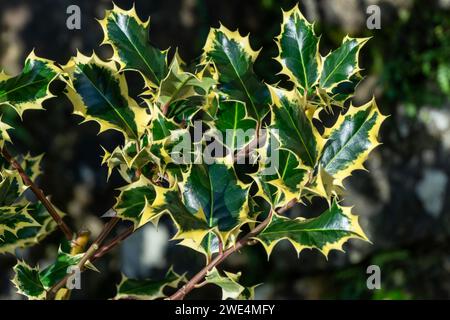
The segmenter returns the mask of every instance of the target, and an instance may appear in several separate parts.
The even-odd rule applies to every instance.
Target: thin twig
[[[187,283],[171,296],[167,299],[172,300],[182,300],[185,296],[188,293],[196,287],[198,283],[202,281],[210,270],[222,263],[225,259],[235,252],[247,245],[247,243],[260,233],[270,222],[274,211],[271,211],[266,219],[259,224],[253,229],[243,237],[237,241],[235,245],[220,253],[206,266],[200,271],[192,278]],[[282,213],[294,206],[298,201],[295,199],[286,204],[283,208],[277,210],[278,213]]]
[[[35,195],[48,211],[50,215],[64,234],[68,241],[72,241],[74,233],[69,227],[62,219],[54,207],[46,197],[43,192],[30,178],[26,173],[22,167],[9,153],[5,146],[1,151],[2,156],[6,159],[19,174],[21,177],[25,185],[29,187]]]
[[[95,241],[91,245],[77,264],[78,270],[83,271],[87,262],[91,260],[91,259],[97,251],[102,243],[112,230],[115,226],[121,219],[117,217],[113,217],[108,223],[106,223],[103,229]],[[56,295],[59,289],[63,288],[66,284],[68,279],[73,275],[75,271],[68,274],[61,280],[52,287],[51,287],[47,293],[47,300],[52,300]]]
[[[250,156],[253,151],[260,146],[261,146],[266,138],[266,132],[265,130],[263,131],[258,131],[258,133],[254,139],[245,147],[237,152],[234,158],[234,162],[238,164],[243,164],[245,163],[245,159]]]
[[[99,248],[92,258],[91,261],[92,262],[103,256],[114,248],[124,240],[130,236],[134,231],[134,227],[132,226],[128,228],[124,231],[124,232],[120,234],[112,240],[107,244],[104,245]]]

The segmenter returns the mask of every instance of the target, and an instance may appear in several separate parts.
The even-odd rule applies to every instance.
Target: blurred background
[[[331,252],[328,261],[317,251],[303,251],[299,259],[288,243],[279,243],[268,262],[265,251],[259,245],[248,248],[230,258],[223,266],[228,271],[242,271],[244,285],[262,284],[256,290],[256,299],[446,299],[450,298],[450,106],[450,0],[419,1],[407,0],[302,0],[299,5],[306,17],[316,23],[316,32],[321,35],[321,52],[324,56],[329,50],[338,46],[345,35],[372,38],[362,51],[362,65],[366,78],[357,89],[355,104],[365,103],[374,94],[383,113],[392,115],[382,127],[381,138],[383,145],[372,153],[366,165],[370,172],[357,172],[346,181],[348,204],[354,204],[354,209],[373,244],[352,240],[343,247],[347,253]],[[100,231],[103,222],[100,217],[115,203],[116,189],[125,183],[116,175],[106,182],[106,168],[101,166],[102,145],[109,151],[122,142],[121,135],[113,132],[97,135],[97,125],[93,123],[78,125],[81,119],[71,114],[71,105],[63,98],[53,98],[43,104],[47,111],[33,111],[25,114],[23,128],[14,132],[15,150],[22,153],[45,154],[40,185],[58,207],[68,213],[72,225],[90,229],[94,235]],[[243,35],[250,32],[253,49],[264,47],[255,68],[260,77],[270,84],[277,81],[278,64],[271,58],[278,54],[273,38],[280,32],[281,8],[288,10],[298,2],[287,0],[163,0],[135,0],[137,11],[142,19],[151,16],[151,41],[160,48],[178,48],[183,59],[189,61],[199,56],[210,26],[218,27],[219,21],[232,30],[238,28]],[[0,68],[12,75],[20,72],[25,58],[34,47],[37,55],[65,63],[78,49],[86,55],[94,50],[105,59],[112,54],[107,46],[98,47],[103,36],[96,18],[103,18],[104,10],[113,7],[110,0],[0,0]],[[82,290],[74,290],[73,299],[101,299],[113,297],[122,272],[131,278],[159,277],[173,263],[176,271],[193,274],[203,266],[203,257],[195,252],[167,241],[175,232],[169,223],[163,223],[158,230],[149,225],[125,241],[122,246],[96,263],[101,275],[88,270],[82,277]],[[44,266],[55,259],[60,234],[56,232],[39,245],[17,253],[29,263]],[[15,258],[11,255],[0,255],[0,299],[21,299],[10,283]],[[74,3],[81,8],[81,30],[68,30],[66,26],[66,8]],[[367,269],[371,264],[381,267],[381,290],[369,290],[366,285]],[[377,4],[381,10],[381,29],[369,30],[366,25],[367,6]],[[188,298],[220,298],[220,290],[207,286],[192,292]],[[133,1],[115,0],[116,5],[129,9]],[[290,215],[303,214],[304,208],[296,208]],[[143,85],[138,82],[135,91]]]

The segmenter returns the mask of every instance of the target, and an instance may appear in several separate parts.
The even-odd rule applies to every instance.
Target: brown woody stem
[[[83,271],[86,263],[92,259],[94,255],[98,250],[101,244],[105,239],[120,220],[121,219],[117,217],[113,217],[108,223],[106,223],[103,229],[95,241],[91,245],[78,263],[77,266],[80,271]],[[47,300],[55,299],[54,298],[59,289],[63,288],[66,284],[68,279],[73,275],[73,273],[69,273],[61,280],[52,287],[51,287],[47,293]]]
[[[134,227],[132,226],[127,229],[112,240],[107,244],[104,245],[99,248],[92,258],[91,261],[92,262],[100,258],[114,248],[124,240],[130,236],[134,231]]]
[[[198,286],[198,285],[205,277],[209,271],[223,262],[227,258],[235,252],[239,250],[248,244],[248,242],[252,240],[252,238],[259,234],[269,223],[273,214],[273,211],[271,211],[266,219],[259,224],[242,238],[236,242],[235,246],[231,247],[223,252],[218,254],[214,259],[201,270],[182,287],[176,292],[167,299],[172,300],[182,300],[185,296],[185,295]],[[286,211],[297,203],[296,198],[285,206],[277,211],[279,213]],[[200,284],[204,284],[203,282]]]
[[[50,215],[64,234],[68,241],[72,241],[74,233],[62,219],[54,207],[50,202],[45,196],[43,192],[29,177],[25,172],[21,165],[11,156],[5,146],[1,151],[2,156],[6,159],[19,174],[21,177],[25,185],[29,187],[35,195],[48,211]]]

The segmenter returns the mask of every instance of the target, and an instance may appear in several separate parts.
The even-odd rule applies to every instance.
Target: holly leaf
[[[237,30],[233,32],[221,25],[219,29],[211,29],[204,47],[203,62],[206,65],[210,60],[217,69],[220,89],[232,99],[241,101],[246,104],[250,116],[260,121],[268,112],[269,95],[266,87],[257,77],[253,70],[253,65],[259,53],[253,50],[250,45],[248,36],[242,37]]]
[[[79,262],[84,254],[83,253],[74,255],[71,255],[60,250],[59,250],[57,258],[55,262],[39,272],[39,275],[41,282],[46,289],[50,288],[57,283],[63,279],[69,272],[69,267],[74,266]]]
[[[139,72],[143,77],[148,88],[157,88],[168,73],[167,62],[167,51],[162,51],[151,45],[149,39],[149,28],[150,18],[145,22],[138,17],[134,7],[127,11],[120,8],[114,4],[113,10],[107,10],[104,19],[99,21],[104,33],[104,39],[102,44],[110,44],[114,52],[112,60],[120,64],[121,70],[133,70]]]
[[[183,201],[188,211],[192,214],[202,213],[205,221],[210,229],[215,229],[219,237],[221,237],[222,243],[226,243],[230,235],[236,233],[242,225],[248,222],[248,199],[249,185],[245,185],[237,179],[233,167],[220,162],[217,162],[212,164],[192,165],[191,170],[185,174],[181,187],[183,197]]]
[[[212,124],[213,128],[209,133],[224,145],[226,146],[232,156],[238,150],[242,149],[251,141],[255,138],[255,130],[257,123],[256,121],[248,116],[246,106],[244,103],[237,101],[220,101],[215,121]]]
[[[152,206],[156,198],[157,194],[155,187],[144,175],[141,175],[138,180],[120,189],[120,194],[114,207],[118,217],[122,219],[132,221],[136,227],[146,224],[142,221],[143,217],[151,217],[153,214]]]
[[[222,289],[222,300],[233,299],[239,299],[246,288],[238,283],[241,273],[234,274],[229,272],[224,272],[226,276],[222,276],[216,268],[214,268],[208,272],[205,278],[206,283],[214,284],[218,286]]]
[[[60,69],[58,69],[52,61],[37,57],[32,51],[27,58],[22,72],[16,76],[9,76],[0,72],[0,105],[8,105],[14,109],[21,117],[25,110],[42,109],[42,103],[53,96],[49,90],[49,85],[60,73]]]
[[[2,121],[2,115],[0,115],[0,149],[3,149],[5,141],[6,142],[11,142],[11,139],[9,135],[8,130],[12,129],[13,128],[6,123]]]
[[[174,162],[181,162],[184,158],[185,154],[179,153],[185,150],[178,150],[183,147],[186,140],[191,148],[191,139],[189,131],[187,128],[183,128],[173,120],[166,117],[161,111],[161,110],[153,106],[149,107],[152,111],[151,123],[148,128],[150,142],[148,147],[147,147],[149,154],[155,155],[154,156],[155,163],[159,166],[161,173],[163,173],[167,164]]]
[[[108,168],[108,173],[107,178],[109,179],[113,170],[117,168],[122,177],[130,184],[135,175],[137,170],[141,170],[146,164],[153,162],[158,162],[159,160],[155,155],[151,154],[149,146],[149,139],[148,134],[144,134],[139,141],[134,140],[126,141],[124,146],[118,146],[111,152],[109,152],[103,148],[104,152],[102,159],[102,165],[106,164]]]
[[[281,26],[281,33],[277,36],[276,40],[279,50],[279,56],[275,59],[281,64],[282,68],[281,73],[287,75],[292,82],[298,87],[304,89],[305,93],[308,93],[312,87],[316,84],[319,78],[320,70],[319,39],[315,34],[314,29],[314,25],[309,23],[304,17],[297,6],[287,12],[283,12],[283,22]]]
[[[19,199],[25,189],[22,180],[17,171],[5,170],[0,171],[0,206],[4,207],[11,206]]]
[[[166,297],[164,293],[164,289],[168,287],[177,288],[180,282],[185,282],[186,280],[185,275],[180,275],[174,272],[173,268],[170,268],[164,278],[160,280],[156,280],[146,279],[147,280],[130,279],[123,275],[120,283],[117,287],[117,295],[112,299],[128,299],[149,300],[153,300]]]
[[[43,154],[36,156],[32,156],[29,154],[26,155],[18,158],[18,161],[21,166],[24,170],[28,177],[33,181],[34,181],[42,174],[41,165],[42,159],[44,155],[45,154]]]
[[[199,78],[193,74],[182,70],[176,57],[175,56],[170,66],[169,72],[167,75],[161,82],[157,100],[163,109],[168,108],[171,104],[181,100],[186,100],[193,97],[206,95],[210,89],[216,82],[213,78],[207,77]]]
[[[358,74],[360,70],[359,63],[359,52],[362,47],[370,38],[351,38],[346,36],[339,48],[331,52],[326,56],[322,58],[323,67],[320,79],[320,86],[330,92],[340,84],[347,81],[350,81],[353,75]]]
[[[5,253],[14,253],[15,249],[30,247],[40,242],[58,227],[43,205],[40,202],[28,205],[28,212],[39,225],[28,226],[21,228],[14,234],[6,230],[3,237],[0,240],[0,254]]]
[[[24,182],[17,170],[9,163],[4,163],[0,172],[0,206],[7,206],[12,204],[18,200],[23,193],[28,187]],[[36,179],[42,172],[40,168],[43,155],[33,157],[29,154],[24,156],[17,156],[17,161],[31,180],[35,181]]]
[[[22,261],[18,261],[18,263],[14,267],[15,275],[12,281],[17,289],[19,294],[26,296],[29,300],[40,300],[45,298],[46,294],[45,288],[40,279],[39,274],[39,269],[31,267]]]
[[[344,115],[341,114],[333,127],[326,129],[324,135],[327,139],[319,163],[334,179],[335,184],[341,186],[343,181],[346,177],[350,176],[352,171],[359,169],[364,169],[363,162],[367,159],[368,155],[374,148],[380,144],[377,138],[380,127],[387,116],[382,116],[374,99],[360,107],[355,107],[351,105],[348,110]]]
[[[19,230],[26,227],[30,227],[39,226],[39,224],[30,214],[26,205],[14,205],[16,206],[0,207],[0,243],[6,232],[11,233],[16,236]]]
[[[296,91],[287,91],[273,87],[269,87],[272,97],[273,105],[272,110],[273,112],[271,128],[271,132],[276,136],[280,143],[280,148],[291,151],[301,160],[302,164],[311,168],[315,166],[321,150],[323,142],[321,137],[310,119],[307,115],[304,104],[301,102],[301,98]]]
[[[119,74],[116,66],[114,62],[103,62],[94,53],[90,58],[79,53],[67,65],[63,67],[68,76],[67,83],[66,94],[74,106],[74,113],[83,117],[87,121],[96,121],[100,126],[100,132],[111,129],[113,129],[123,133],[126,137],[137,140],[144,132],[145,127],[150,119],[145,108],[141,108],[128,94],[128,90],[124,74]]]
[[[153,206],[153,211],[147,214],[142,216],[140,226],[150,221],[153,221],[159,218],[162,214],[166,213],[169,214],[177,229],[177,232],[171,240],[182,240],[189,239],[188,244],[198,247],[204,237],[211,229],[207,223],[205,215],[203,211],[193,212],[187,209],[180,196],[180,189],[175,185],[168,189],[157,188],[158,192],[157,199]]]
[[[279,149],[275,139],[269,136],[269,141],[261,152],[261,158],[259,162],[260,168],[256,173],[251,175],[259,187],[256,195],[261,197],[267,201],[273,209],[281,207],[285,205],[289,202],[294,199],[300,200],[303,189],[308,179],[308,168],[302,165],[301,162],[293,152],[283,149]]]
[[[350,213],[352,208],[346,207],[341,207],[335,200],[330,208],[317,217],[309,219],[300,218],[292,219],[276,214],[273,215],[271,221],[267,226],[255,239],[259,241],[264,247],[269,256],[277,243],[284,239],[288,240],[294,247],[298,254],[304,249],[317,249],[326,256],[333,249],[342,251],[343,244],[349,239],[356,238],[368,241],[358,222],[358,217]]]
[[[52,264],[42,270],[38,267],[32,268],[25,263],[19,261],[14,268],[15,273],[15,277],[13,278],[13,282],[17,289],[19,294],[22,294],[28,297],[28,299],[45,299],[47,290],[60,281],[69,273],[69,267],[74,266],[79,262],[84,254],[71,255],[59,249],[57,260]],[[96,270],[93,266],[88,263],[89,268]]]

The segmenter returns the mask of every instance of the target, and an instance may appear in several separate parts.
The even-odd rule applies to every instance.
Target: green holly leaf
[[[117,287],[117,295],[112,299],[128,299],[149,300],[153,300],[166,297],[164,293],[164,289],[168,287],[177,288],[180,282],[185,282],[186,280],[185,275],[180,275],[175,272],[171,267],[165,276],[162,280],[154,280],[148,279],[144,280],[130,279],[123,275],[120,283]]]
[[[243,38],[237,30],[233,32],[221,25],[219,29],[211,29],[204,48],[203,61],[206,65],[210,60],[218,71],[218,79],[221,90],[231,98],[229,99],[242,101],[246,104],[250,116],[260,121],[269,110],[269,95],[266,87],[257,77],[253,70],[253,65],[259,53],[253,50],[250,45],[248,36]]]
[[[237,101],[220,101],[215,121],[212,124],[213,128],[210,133],[212,135],[216,137],[216,139],[226,146],[232,156],[238,150],[242,149],[251,141],[255,138],[255,130],[257,123],[256,121],[248,116],[246,105],[244,103]]]
[[[379,130],[382,123],[387,117],[381,114],[374,100],[360,107],[350,106],[348,111],[343,115],[341,114],[335,124],[330,128],[326,128],[324,135],[327,139],[320,160],[321,165],[334,179],[336,185],[342,186],[342,182],[346,177],[350,176],[352,171],[359,169],[364,169],[363,164],[371,150],[380,144],[377,139]]]
[[[304,17],[297,6],[287,12],[283,12],[283,22],[281,26],[281,33],[277,36],[276,40],[279,50],[279,56],[275,59],[281,64],[282,68],[281,73],[287,75],[292,82],[298,87],[302,88],[307,94],[317,82],[320,72],[320,56],[318,51],[319,47],[319,39],[314,32],[314,25],[309,23]]]
[[[68,76],[66,94],[74,106],[74,113],[83,117],[87,121],[96,121],[100,126],[100,132],[111,129],[121,132],[128,138],[138,140],[144,132],[149,120],[149,116],[145,108],[141,108],[128,94],[128,90],[124,74],[119,74],[115,62],[102,62],[94,53],[90,58],[79,53],[63,68]]]
[[[314,167],[319,156],[323,141],[317,130],[314,126],[311,119],[308,115],[305,106],[302,102],[301,98],[296,91],[287,91],[273,87],[269,87],[271,92],[273,103],[274,103],[272,108],[273,114],[271,128],[271,132],[276,136],[280,143],[280,148],[292,151],[301,161],[303,165],[310,167]]]
[[[104,33],[104,39],[102,43],[111,45],[114,51],[112,60],[120,64],[122,70],[133,70],[139,72],[144,78],[146,85],[150,88],[157,88],[166,76],[168,71],[167,62],[167,51],[162,51],[151,45],[149,39],[149,28],[150,18],[144,23],[137,15],[134,6],[128,11],[122,9],[114,4],[113,9],[106,11],[105,18],[99,21]]]
[[[52,61],[37,57],[32,51],[27,58],[22,72],[18,75],[13,77],[0,72],[0,105],[8,105],[14,109],[21,117],[25,110],[42,109],[42,103],[53,96],[49,90],[49,85],[60,73],[60,69],[58,69]]]
[[[233,299],[239,299],[242,295],[244,293],[245,287],[238,283],[241,273],[234,274],[229,272],[224,272],[226,276],[222,276],[216,268],[214,268],[208,272],[205,278],[206,283],[214,284],[218,286],[222,289],[222,300]]]
[[[333,249],[342,251],[343,244],[349,239],[356,238],[368,241],[358,222],[358,217],[350,213],[352,208],[346,207],[341,207],[335,200],[331,207],[316,218],[307,219],[301,218],[292,219],[276,214],[274,214],[269,224],[255,239],[262,243],[268,255],[270,254],[277,243],[284,239],[288,240],[294,247],[298,254],[304,249],[316,249],[328,256],[329,251]]]
[[[331,52],[325,57],[322,59],[323,68],[320,80],[320,86],[330,92],[340,84],[343,82],[349,81],[353,76],[358,74],[360,70],[359,63],[359,52],[363,45],[367,42],[369,38],[351,38],[346,36],[339,48]]]
[[[39,275],[39,268],[33,268],[28,265],[23,261],[19,261],[14,267],[15,275],[12,281],[19,293],[29,298],[30,300],[45,299],[46,293],[44,286],[41,281]]]
[[[55,262],[39,272],[39,275],[41,282],[46,289],[50,288],[57,283],[63,279],[70,272],[69,267],[74,266],[79,262],[84,254],[83,253],[75,255],[71,255],[60,250],[59,250],[57,258]]]

